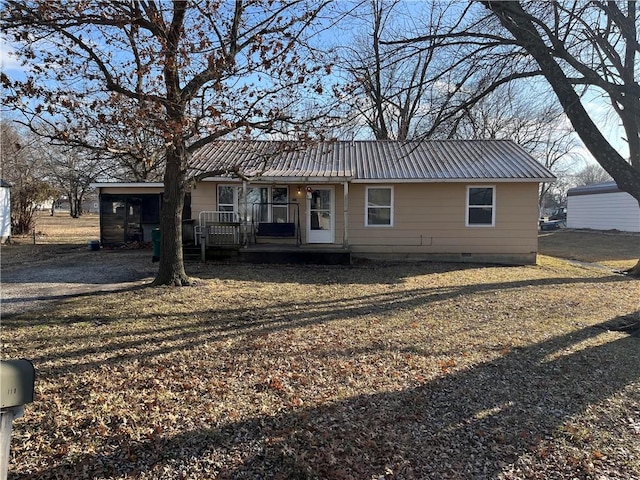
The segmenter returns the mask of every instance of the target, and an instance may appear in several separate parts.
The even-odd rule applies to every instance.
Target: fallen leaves
[[[37,398],[14,427],[11,472],[14,478],[127,478],[146,479],[169,478],[438,478],[640,478],[640,375],[636,339],[595,326],[636,309],[632,298],[637,282],[551,260],[536,267],[463,267],[442,264],[376,265],[352,267],[196,265],[202,282],[197,289],[143,289],[71,299],[40,314],[18,316],[3,325],[4,356],[31,356],[38,370]]]

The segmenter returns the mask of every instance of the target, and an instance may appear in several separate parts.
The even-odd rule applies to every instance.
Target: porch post
[[[346,180],[343,184],[343,247],[348,248],[348,202],[349,184]]]
[[[248,244],[248,221],[247,198],[247,184],[246,180],[242,180],[242,200],[244,207],[244,218],[240,219],[242,227],[243,235],[243,245],[246,247]]]

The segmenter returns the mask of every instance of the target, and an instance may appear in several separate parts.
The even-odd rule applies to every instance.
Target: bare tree
[[[5,0],[1,28],[15,40],[21,57],[31,65],[32,71],[26,79],[1,77],[8,93],[4,101],[22,109],[31,127],[35,118],[47,118],[58,140],[91,148],[112,149],[113,145],[91,131],[94,119],[137,131],[136,118],[149,130],[160,132],[163,143],[164,193],[160,227],[162,232],[161,257],[155,284],[183,285],[191,283],[184,270],[181,239],[181,215],[189,181],[187,174],[191,153],[206,144],[234,133],[248,135],[255,131],[281,131],[292,137],[308,137],[308,126],[294,114],[301,98],[311,98],[323,89],[320,73],[329,70],[320,53],[309,44],[314,22],[327,3],[302,0],[281,2],[265,0],[237,0],[230,2],[174,0],[162,1],[43,2],[24,0]],[[115,106],[127,104],[122,98],[130,100],[128,114]],[[319,118],[322,114],[319,105],[314,111]]]
[[[522,81],[503,85],[468,108],[456,122],[456,130],[452,133],[455,138],[500,139],[510,139],[522,146],[547,168],[560,178],[566,178],[574,168],[579,159],[577,155],[579,142],[573,130],[568,123],[560,106],[550,100],[548,92],[533,88]],[[565,182],[540,184],[539,211],[543,210],[550,196],[557,198],[556,190],[564,188]]]
[[[19,129],[5,121],[0,123],[0,164],[2,168],[2,178],[12,184],[11,201],[11,221],[13,234],[20,235],[27,234],[32,231],[35,225],[35,212],[43,203],[51,199],[56,192],[46,179],[44,164],[44,159],[47,154],[41,140],[30,132]]]
[[[540,4],[509,1],[490,1],[482,2],[500,21],[511,36],[514,46],[533,60],[552,89],[575,130],[596,160],[615,181],[620,188],[630,194],[640,202],[640,86],[638,82],[640,45],[638,35],[638,6],[636,1],[630,0],[624,3],[599,1],[587,2],[551,2]],[[622,124],[628,149],[628,159],[605,135],[584,104],[584,91],[597,93],[604,96]],[[640,276],[640,261],[629,272]]]
[[[564,175],[574,161],[572,150],[577,146],[575,135],[568,127],[561,107],[551,101],[548,89],[532,88],[531,83],[493,82],[506,72],[508,78],[518,78],[512,67],[514,56],[506,51],[487,59],[480,57],[479,53],[498,45],[471,45],[449,35],[459,28],[500,28],[496,21],[480,11],[428,1],[418,6],[396,1],[371,0],[360,17],[364,25],[354,41],[342,47],[345,57],[343,65],[350,77],[349,88],[354,112],[362,119],[376,139],[456,138],[511,139],[520,144],[558,175]],[[540,193],[540,208],[553,185],[543,184]]]
[[[94,152],[74,147],[68,147],[64,148],[51,146],[47,156],[43,163],[43,169],[51,185],[59,192],[67,196],[70,207],[70,217],[77,218],[82,215],[82,205],[85,195],[89,192],[91,183],[96,181],[102,168],[102,160]]]
[[[611,181],[611,177],[599,164],[590,163],[574,174],[574,182],[575,186],[583,186],[596,184]]]
[[[445,32],[431,32],[402,42],[438,42],[442,46],[468,45],[468,55],[490,73],[477,82],[477,90],[465,101],[469,109],[482,98],[504,85],[525,78],[540,77],[546,81],[576,133],[596,160],[612,177],[620,188],[640,201],[640,86],[638,82],[640,48],[638,38],[638,3],[634,0],[623,3],[599,1],[537,2],[502,1],[487,0],[476,2],[461,14],[455,27]],[[593,117],[586,105],[587,101],[595,97],[607,102],[613,115],[622,126],[626,142],[624,148],[607,138],[602,122]],[[484,5],[490,19],[476,13],[474,6]],[[640,275],[640,261],[628,272]]]
[[[435,1],[409,5],[400,1],[371,0],[365,3],[365,13],[357,12],[358,22],[352,21],[357,33],[350,43],[341,46],[341,66],[347,75],[347,99],[355,116],[353,123],[364,123],[376,139],[453,138],[459,121],[472,103],[480,99],[489,92],[480,91],[477,86],[485,82],[484,76],[491,74],[479,68],[481,64],[467,54],[468,47],[463,43],[445,41],[449,32],[457,26],[456,19],[458,5]],[[418,40],[412,37],[424,31],[429,32]],[[481,92],[477,96],[470,92]]]

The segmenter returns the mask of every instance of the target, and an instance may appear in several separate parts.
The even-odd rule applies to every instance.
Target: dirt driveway
[[[0,282],[1,309],[0,314],[2,318],[7,318],[16,314],[40,309],[49,304],[73,296],[126,289],[141,285],[152,280],[157,270],[157,264],[151,263],[151,250],[113,251],[106,250],[96,251],[89,251],[86,247],[40,248],[30,251],[21,246],[13,247],[2,247],[2,260]]]

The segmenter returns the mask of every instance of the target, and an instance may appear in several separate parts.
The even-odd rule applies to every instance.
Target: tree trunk
[[[638,262],[632,267],[623,271],[623,273],[627,274],[627,275],[635,277],[640,278],[640,260],[638,260]],[[640,206],[640,200],[639,203],[639,208]]]
[[[599,128],[593,121],[583,105],[571,82],[568,78],[555,58],[549,54],[549,50],[538,32],[523,9],[519,2],[484,1],[485,6],[493,11],[498,17],[503,26],[507,28],[539,65],[544,76],[555,93],[567,117],[570,121],[578,135],[599,164],[606,170],[616,182],[618,187],[632,196],[640,203],[640,172],[624,159],[602,134]],[[629,275],[640,275],[640,259],[633,268],[625,271]]]
[[[186,151],[183,145],[172,145],[167,148],[166,155],[166,166],[164,178],[164,193],[162,205],[160,222],[161,242],[159,265],[159,269],[152,285],[160,285],[183,286],[193,284],[185,272],[182,247],[182,214],[186,189],[186,178],[185,174],[186,166]]]

